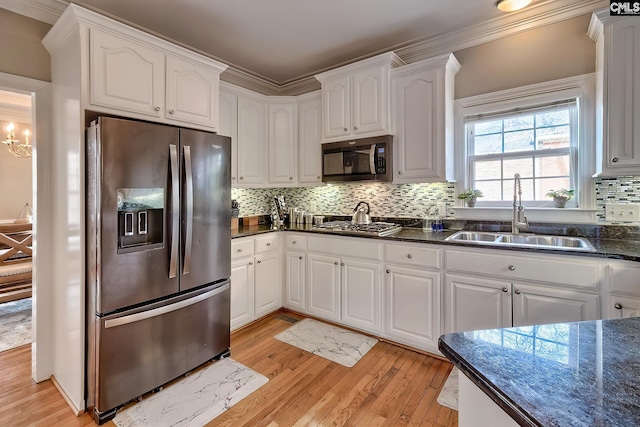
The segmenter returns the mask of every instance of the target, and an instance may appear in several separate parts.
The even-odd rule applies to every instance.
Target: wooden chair
[[[31,297],[32,293],[32,229],[31,224],[19,224],[3,222],[0,225],[0,303]]]

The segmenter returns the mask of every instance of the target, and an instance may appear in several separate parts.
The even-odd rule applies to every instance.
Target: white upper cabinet
[[[319,92],[308,95],[299,96],[298,112],[298,130],[299,134],[298,145],[298,183],[322,183],[322,154],[321,145],[322,117],[321,96]]]
[[[105,108],[108,113],[112,108],[120,114],[178,125],[194,125],[212,131],[218,131],[218,116],[219,76],[226,66],[192,53],[179,54],[169,49],[164,41],[147,40],[153,36],[142,33],[130,35],[133,30],[121,31],[118,27],[109,32],[89,27],[89,85],[88,104]],[[123,26],[119,22],[114,27]]]
[[[392,133],[390,98],[390,70],[403,64],[401,59],[391,52],[380,55],[314,76],[322,83],[322,142],[342,141],[355,137],[362,137],[383,135]]]
[[[90,104],[116,108],[160,118],[164,115],[165,103],[164,95],[165,75],[165,54],[160,51],[91,28],[90,33]]]
[[[461,67],[453,54],[446,54],[391,70],[394,123],[395,127],[394,175],[393,183],[410,183],[454,180],[453,134],[454,76]]]
[[[613,175],[640,175],[640,20],[635,16],[619,17],[611,17],[608,9],[593,14],[588,34],[596,41],[597,105],[596,139],[600,161],[597,162],[597,173],[602,176]]]
[[[243,96],[239,96],[237,106],[238,121],[237,138],[238,142],[237,157],[237,171],[238,177],[237,184],[241,186],[245,186],[253,184],[265,184],[267,175],[266,170],[267,166],[266,157],[266,129],[267,127],[266,116],[267,105],[260,100]]]
[[[224,90],[221,86],[219,101],[219,135],[231,137],[231,177],[232,187],[236,187],[238,181],[237,177],[238,141],[238,96],[230,91]]]
[[[268,171],[270,183],[285,184],[292,184],[296,182],[296,154],[297,136],[296,132],[297,128],[297,107],[295,98],[290,98],[278,97],[278,101],[270,99],[268,107],[269,122],[268,125]]]

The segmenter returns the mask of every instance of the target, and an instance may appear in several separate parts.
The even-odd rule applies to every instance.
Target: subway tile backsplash
[[[313,187],[249,189],[232,188],[232,198],[238,200],[240,207],[240,216],[267,215],[272,213],[272,201],[274,196],[280,194],[284,196],[289,207],[299,207],[310,211],[315,203],[315,214],[350,215],[358,202],[365,201],[370,204],[372,216],[384,217],[413,218],[422,216],[429,207],[435,207],[435,203],[442,201],[453,206],[456,201],[455,187],[453,183],[397,184],[383,183],[347,183]],[[622,176],[610,178],[601,178],[595,179],[597,222],[605,222],[605,203],[640,203],[640,176]]]

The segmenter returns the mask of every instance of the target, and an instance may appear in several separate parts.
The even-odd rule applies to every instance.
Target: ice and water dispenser
[[[154,248],[163,246],[164,214],[164,188],[119,188],[117,192],[118,230],[118,252],[123,253]]]

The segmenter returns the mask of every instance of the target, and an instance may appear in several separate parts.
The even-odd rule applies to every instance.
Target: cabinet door
[[[282,290],[281,269],[282,269],[280,252],[274,252],[256,256],[255,273],[255,316],[258,317],[277,310],[281,307],[281,298]]]
[[[441,92],[436,89],[438,83],[438,71],[434,69],[418,71],[415,75],[408,75],[393,79],[394,110],[396,131],[394,161],[394,182],[421,182],[440,178],[444,179],[444,137],[441,133],[439,123],[436,119],[443,113],[438,111],[438,103],[436,97]]]
[[[293,310],[304,312],[306,308],[305,300],[306,270],[305,266],[306,262],[306,257],[304,252],[288,251],[286,254],[286,267],[285,272],[286,276],[285,285],[285,289],[284,306]]]
[[[333,79],[322,84],[322,103],[323,113],[322,117],[323,129],[323,138],[330,138],[344,136],[351,134],[351,119],[350,115],[351,101],[351,96],[350,75],[342,78]]]
[[[316,99],[305,102],[299,104],[299,133],[298,182],[303,183],[318,183],[322,182],[322,148],[321,144],[322,122],[322,110],[320,96]]]
[[[255,184],[266,184],[266,125],[265,104],[259,101],[238,96],[238,135],[237,163],[238,185]]]
[[[428,351],[437,351],[438,339],[441,334],[440,308],[441,302],[441,282],[440,273],[387,265],[385,280],[384,305],[385,318],[384,323],[384,336],[397,341]]]
[[[344,324],[374,333],[379,333],[381,329],[382,318],[381,309],[381,275],[382,269],[379,263],[348,259],[344,258],[341,263],[342,289],[342,312],[341,319]]]
[[[209,68],[176,58],[167,56],[166,105],[165,117],[169,120],[197,124],[209,127],[213,131],[217,131],[219,116],[218,109],[219,87],[219,73]]]
[[[238,98],[235,94],[222,90],[221,89],[219,100],[219,134],[225,136],[231,137],[232,146],[231,149],[231,182],[233,187],[236,187],[237,181],[238,137],[237,139],[238,116]]]
[[[270,183],[276,183],[295,184],[296,180],[295,174],[296,144],[296,125],[297,121],[296,112],[296,106],[292,103],[283,104],[277,103],[273,103],[268,106],[269,123],[268,128],[268,153],[269,161],[268,170]]]
[[[445,279],[445,326],[447,332],[455,332],[484,329],[490,329],[508,327],[512,326],[511,289],[511,283],[506,281],[481,279],[471,276],[446,274]]]
[[[90,103],[96,105],[110,107],[125,111],[139,113],[159,118],[164,116],[165,100],[165,54],[161,52],[91,28],[90,33]]]
[[[613,296],[609,296],[609,317],[612,318],[617,319],[635,317],[640,317],[640,299],[627,297]]]
[[[253,258],[242,258],[232,263],[231,274],[231,330],[235,329],[248,323],[254,319],[254,269]]]
[[[340,259],[335,257],[330,257],[309,253],[307,256],[308,260],[307,291],[307,313],[330,320],[336,321],[340,321]]]
[[[388,74],[384,73],[385,67],[379,66],[358,72],[353,75],[352,104],[352,118],[351,122],[352,126],[351,133],[358,134],[379,131],[385,129],[384,124],[388,119],[388,107],[383,109],[383,106],[388,105],[388,99],[383,99],[383,96],[388,96],[388,89],[383,91],[383,85],[388,85]]]
[[[619,175],[628,173],[633,174],[640,173],[640,24],[635,16],[611,20],[609,31],[605,31],[605,94],[605,113],[604,117],[605,147],[606,164],[610,172]]]
[[[599,296],[594,294],[565,290],[545,288],[535,285],[527,285],[513,282],[513,326],[527,326],[541,324],[572,322],[588,320],[594,320],[599,318]]]

